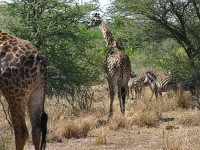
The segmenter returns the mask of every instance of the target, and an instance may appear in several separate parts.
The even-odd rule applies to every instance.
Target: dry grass
[[[199,110],[195,109],[196,110],[190,110],[192,109],[188,110],[187,112],[180,113],[182,114],[177,118],[178,123],[188,127],[193,126],[200,126],[200,114]]]
[[[177,102],[177,106],[183,108],[187,109],[190,108],[195,108],[197,105],[196,100],[192,97],[190,92],[189,91],[187,92],[181,93],[183,92],[178,91]]]
[[[169,98],[168,93],[163,93],[163,97],[159,96],[157,100],[155,99],[155,95],[153,95],[149,87],[146,87],[143,92],[143,96],[134,103],[132,107],[135,109],[133,110],[146,110],[160,112],[165,112],[174,110],[178,107],[175,95],[172,92],[173,96],[172,98]]]
[[[86,138],[88,134],[88,133],[90,130],[91,126],[89,122],[84,121],[82,122],[81,120],[81,122],[78,120],[73,120],[69,121],[63,129],[63,133],[62,136],[69,139],[70,138],[83,138],[81,137]]]
[[[114,131],[121,129],[130,127],[129,126],[128,119],[126,117],[122,117],[124,116],[117,114],[119,115],[114,116],[111,120],[108,125],[110,130],[116,130]]]
[[[67,104],[67,102],[63,100],[58,103],[56,99],[52,99],[47,101],[46,111],[47,111],[49,117],[48,128],[49,132],[48,137],[48,141],[58,142],[62,142],[64,137],[68,139],[73,138],[86,138],[88,135],[90,130],[91,130],[95,127],[97,120],[97,115],[98,117],[102,114],[100,113],[102,108],[98,106],[97,108],[92,108],[88,111],[83,110],[76,113],[75,113],[71,110]]]
[[[132,118],[131,125],[136,125],[141,127],[145,126],[150,127],[158,127],[159,125],[159,120],[160,122],[159,116],[156,112],[150,111],[140,111],[136,112],[134,116]]]
[[[144,90],[145,94],[140,99],[128,100],[126,104],[126,113],[123,117],[120,112],[119,103],[116,96],[114,103],[114,115],[110,122],[106,122],[108,114],[109,102],[105,88],[103,88],[101,93],[101,88],[97,87],[98,90],[95,94],[94,106],[89,110],[80,110],[77,112],[72,111],[66,101],[61,99],[59,101],[55,98],[46,101],[45,108],[48,114],[49,118],[48,124],[47,149],[51,150],[55,149],[56,150],[66,149],[134,149],[142,149],[146,150],[153,149],[167,149],[171,150],[188,149],[196,150],[200,149],[200,145],[196,139],[199,139],[200,131],[200,112],[196,109],[192,109],[195,102],[191,98],[191,96],[187,93],[179,97],[172,97],[165,94],[157,100],[152,97],[151,92],[148,87]],[[0,150],[10,150],[14,149],[13,139],[14,135],[3,133],[0,137]],[[31,138],[28,139],[25,150],[34,149],[31,146]],[[0,127],[5,117],[0,110]],[[28,123],[29,133],[31,133],[29,121]],[[168,118],[175,118],[172,120],[168,120]],[[2,133],[2,129],[0,129],[0,133]],[[162,121],[161,118],[165,118]]]
[[[107,143],[107,135],[104,131],[100,131],[102,132],[97,133],[96,138],[94,144],[95,145],[106,145]]]

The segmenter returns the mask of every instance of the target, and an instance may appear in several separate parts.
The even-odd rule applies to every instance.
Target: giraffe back
[[[35,88],[37,88],[38,85],[43,86],[46,88],[47,74],[46,65],[43,57],[39,51],[37,49],[31,42],[14,37],[8,34],[1,31],[0,32],[0,53],[1,67],[0,86],[1,90],[4,95],[10,95],[15,94],[14,93],[22,96],[22,97]]]
[[[128,84],[128,82],[131,76],[131,65],[129,57],[126,55],[125,55],[123,51],[119,50],[116,47],[115,49],[113,48],[115,50],[110,51],[107,55],[105,62],[105,71],[109,77],[109,78],[114,80],[113,82],[116,84],[119,79],[120,78],[122,77],[123,84],[122,85],[126,84],[127,86]]]

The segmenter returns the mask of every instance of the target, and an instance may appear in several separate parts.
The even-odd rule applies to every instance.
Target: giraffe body
[[[46,119],[47,124],[47,116],[44,110],[44,106],[45,96],[47,88],[47,71],[45,62],[43,56],[31,42],[24,40],[18,38],[10,35],[0,30],[0,55],[1,65],[0,86],[0,90],[2,94],[5,98],[8,103],[9,109],[11,116],[12,124],[14,129],[16,150],[23,150],[26,140],[28,137],[28,132],[25,121],[25,111],[27,106],[31,122],[32,128],[32,137],[34,146],[36,150],[40,150],[39,149],[41,138],[41,120]],[[42,146],[41,144],[41,149],[45,149],[45,138]]]
[[[101,19],[97,13],[96,13],[94,17],[91,21],[87,26],[87,28],[89,28],[99,26],[108,45],[109,49],[108,54],[107,52],[106,58],[104,64],[106,76],[107,82],[108,80],[109,91],[110,103],[109,118],[112,117],[113,113],[113,103],[115,92],[115,86],[119,87],[118,88],[118,97],[120,105],[121,113],[124,114],[125,112],[125,104],[126,94],[128,90],[128,82],[131,76],[131,65],[129,57],[126,55],[124,53],[121,49],[111,32],[108,29],[105,22]]]

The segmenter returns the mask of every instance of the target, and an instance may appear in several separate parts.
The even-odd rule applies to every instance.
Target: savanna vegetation
[[[79,3],[75,0],[25,0],[13,1],[7,3],[0,3],[0,29],[21,38],[31,41],[42,53],[45,57],[48,67],[48,97],[45,108],[49,116],[47,149],[140,149],[192,149],[199,149],[200,147],[196,139],[199,139],[200,127],[199,110],[195,109],[196,103],[188,92],[178,96],[167,94],[157,100],[152,97],[151,91],[148,87],[144,90],[141,98],[127,101],[126,117],[121,117],[119,111],[119,102],[115,101],[114,112],[115,116],[108,124],[104,121],[107,116],[109,104],[107,90],[107,85],[105,81],[103,63],[107,49],[106,43],[102,37],[101,31],[97,28],[87,30],[85,26],[92,13],[99,11],[99,5],[98,1],[93,1],[89,3]],[[161,78],[167,75],[169,72],[178,79],[190,79],[199,80],[200,71],[200,0],[113,0],[107,12],[101,14],[106,21],[109,28],[126,53],[130,58],[133,71],[141,75],[147,70],[152,70]],[[9,125],[9,114],[5,115],[3,111],[8,109],[4,100],[0,112],[0,150],[14,149],[14,140],[11,135],[13,134]],[[26,149],[31,149],[31,139],[30,137]]]

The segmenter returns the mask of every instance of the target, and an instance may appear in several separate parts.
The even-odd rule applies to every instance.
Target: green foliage
[[[11,33],[23,39],[27,39],[35,44],[38,48],[45,56],[48,65],[49,87],[48,93],[60,94],[65,91],[65,92],[73,94],[74,92],[73,88],[77,86],[88,85],[98,81],[99,79],[99,75],[102,71],[101,65],[98,64],[103,61],[96,54],[96,50],[98,43],[93,43],[92,39],[98,36],[87,31],[83,23],[89,12],[95,8],[94,5],[78,5],[73,1],[69,1],[39,0],[33,1],[25,0],[23,1],[15,1],[7,5],[6,13],[5,11],[4,15],[5,17],[3,22],[1,22],[9,31]]]
[[[200,17],[199,10],[200,9],[199,0],[185,1],[163,0],[145,0],[141,1],[135,0],[116,0],[112,9],[111,14],[115,13],[116,20],[117,20],[115,25],[118,26],[118,33],[126,35],[126,38],[122,36],[119,37],[123,37],[121,40],[126,42],[126,49],[130,50],[139,48],[141,52],[140,55],[134,54],[134,58],[141,57],[144,53],[144,62],[140,63],[151,65],[153,67],[159,67],[163,68],[168,71],[171,71],[182,78],[186,78],[195,77],[199,76],[200,56],[199,58],[200,48],[199,50],[200,45],[198,41],[200,36],[198,35],[200,28],[198,25],[200,21]],[[184,56],[176,54],[177,48],[183,48],[185,52]],[[174,39],[174,43],[166,42],[167,39]],[[173,47],[175,42],[177,46]],[[164,41],[166,44],[162,45]]]
[[[57,94],[64,92],[69,92],[74,93],[74,87],[85,85],[90,85],[101,80],[101,76],[103,72],[103,61],[108,49],[102,35],[101,31],[97,28],[86,30],[84,23],[91,11],[95,9],[95,6],[90,4],[81,5],[77,5],[75,0],[65,0],[61,1],[49,0],[36,0],[34,1],[25,0],[21,1],[15,1],[7,5],[0,5],[0,27],[5,30],[21,38],[31,40],[45,56],[48,65],[49,77],[49,92],[53,92]],[[133,70],[145,67],[163,69],[171,72],[177,76],[183,78],[196,78],[200,73],[200,55],[199,42],[200,38],[199,33],[200,29],[199,25],[200,17],[196,11],[195,6],[199,9],[198,0],[187,1],[159,0],[116,0],[110,12],[111,19],[107,22],[108,27],[114,35],[120,45],[124,48],[125,52],[131,59]]]

